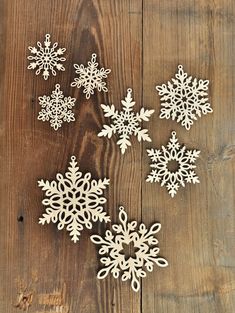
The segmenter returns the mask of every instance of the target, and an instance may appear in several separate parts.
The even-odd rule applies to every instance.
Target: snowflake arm
[[[56,76],[56,69],[59,71],[64,71],[65,69],[61,62],[64,62],[66,59],[62,56],[66,50],[65,48],[58,48],[57,50],[58,44],[56,41],[51,47],[50,34],[46,34],[45,37],[44,46],[40,43],[42,42],[37,42],[37,47],[33,47],[29,46],[28,48],[30,51],[32,55],[28,56],[28,60],[33,61],[28,65],[28,69],[36,69],[37,67],[36,74],[37,75],[38,75],[42,72],[43,77],[46,81],[48,79],[50,75],[50,70],[52,74],[51,75]]]
[[[190,129],[197,117],[201,117],[202,114],[212,113],[213,111],[208,102],[208,97],[207,89],[208,91],[209,80],[197,80],[197,78],[193,78],[183,71],[183,65],[178,65],[178,73],[176,73],[175,78],[172,78],[172,82],[168,81],[168,83],[156,87],[160,97],[161,105],[161,111],[159,116],[161,119],[165,118],[175,120],[188,130]]]
[[[160,250],[157,246],[158,240],[153,236],[160,230],[161,226],[159,222],[154,224],[148,230],[142,222],[137,229],[137,222],[135,221],[128,222],[126,213],[124,208],[120,206],[119,215],[120,224],[112,224],[112,231],[106,230],[104,237],[97,235],[92,235],[90,240],[94,243],[101,246],[98,253],[102,256],[100,260],[104,267],[100,269],[97,275],[98,279],[104,279],[110,272],[115,279],[121,276],[122,281],[131,280],[131,286],[133,290],[137,292],[140,288],[140,278],[146,277],[146,271],[152,272],[154,263],[161,267],[166,267],[169,263],[163,258],[158,256]],[[132,242],[135,248],[135,255],[131,256],[125,255],[125,251],[123,254],[123,245],[130,245]]]
[[[39,224],[51,223],[58,223],[57,228],[60,230],[64,228],[70,233],[71,239],[74,242],[78,242],[81,232],[84,228],[91,229],[94,222],[98,221],[103,222],[102,221],[106,222],[110,221],[110,217],[104,211],[103,204],[106,203],[106,198],[102,196],[104,191],[109,184],[109,179],[104,178],[97,181],[91,179],[91,174],[87,172],[84,176],[79,170],[75,156],[72,156],[68,170],[63,177],[63,175],[59,173],[56,175],[56,179],[51,182],[47,181],[39,180],[38,185],[45,193],[45,199],[43,199],[42,204],[46,207],[46,211],[39,220]]]
[[[181,147],[176,136],[176,132],[172,131],[172,136],[169,141],[166,149],[163,145],[161,150],[149,149],[148,148],[147,153],[150,158],[152,162],[150,165],[151,171],[149,175],[147,176],[146,181],[152,183],[157,182],[161,184],[161,186],[166,186],[167,189],[172,198],[176,195],[178,190],[180,186],[185,188],[185,183],[200,183],[199,179],[194,170],[197,167],[194,164],[196,160],[199,156],[200,152],[199,150],[187,150],[185,146]],[[174,170],[169,169],[169,163],[173,161],[177,164],[177,168]]]
[[[117,145],[119,145],[121,150],[121,153],[124,154],[126,150],[129,147],[127,146],[131,146],[131,141],[130,143],[129,136],[126,134],[121,134],[119,138],[121,138],[117,141]],[[139,137],[138,138],[139,140]]]
[[[112,71],[109,69],[103,69],[105,68],[98,69],[98,64],[96,60],[97,55],[93,52],[91,60],[88,63],[86,68],[82,63],[81,65],[75,64],[74,63],[75,72],[80,76],[75,78],[73,82],[71,84],[72,87],[76,87],[79,88],[84,87],[83,93],[85,94],[87,99],[89,99],[91,95],[95,94],[94,93],[95,88],[96,89],[100,92],[101,91],[107,92],[108,90],[106,86],[106,82],[103,81],[103,79],[107,78],[108,74]]]
[[[118,144],[123,155],[127,149],[131,144],[130,137],[133,135],[137,137],[138,141],[146,141],[151,142],[147,129],[142,129],[141,124],[142,121],[149,121],[150,116],[153,114],[154,110],[146,110],[142,107],[139,113],[134,113],[133,110],[135,103],[132,99],[132,90],[129,88],[127,91],[127,95],[124,100],[121,101],[122,105],[122,112],[115,109],[114,105],[107,105],[101,104],[101,108],[102,108],[104,112],[104,116],[110,118],[112,122],[110,125],[103,125],[103,128],[98,134],[99,137],[108,136],[106,137],[111,138],[115,134],[119,135],[118,136],[117,146]]]

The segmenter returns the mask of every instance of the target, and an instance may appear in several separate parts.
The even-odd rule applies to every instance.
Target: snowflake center
[[[139,249],[135,246],[133,241],[130,241],[129,245],[128,243],[123,243],[122,246],[122,250],[119,252],[122,254],[124,254],[125,258],[125,260],[130,260],[128,259],[133,258],[133,260],[136,256],[136,253]]]
[[[85,194],[84,194],[81,192],[73,189],[66,193],[66,194],[63,201],[65,209],[72,213],[72,214],[76,214],[76,213],[81,211],[82,209],[83,211],[86,206],[86,201]]]
[[[121,113],[118,119],[117,119],[115,124],[119,125],[119,133],[123,133],[125,134],[132,135],[133,133],[133,132],[138,125],[138,123],[134,114],[132,113],[126,114],[128,113],[121,112]]]
[[[170,160],[169,162],[168,160],[167,167],[170,172],[177,172],[179,169],[179,162],[175,160]]]

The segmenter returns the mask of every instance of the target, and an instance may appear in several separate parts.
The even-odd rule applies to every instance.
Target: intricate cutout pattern
[[[98,273],[97,277],[100,279],[104,278],[111,272],[114,278],[118,278],[121,274],[122,281],[131,280],[131,286],[134,291],[138,291],[140,288],[139,278],[146,277],[146,271],[152,272],[154,263],[161,267],[165,267],[169,264],[165,259],[158,256],[160,249],[157,247],[158,241],[154,236],[161,228],[161,223],[154,223],[148,230],[142,222],[137,229],[137,221],[127,222],[127,215],[123,207],[120,207],[119,218],[121,224],[115,224],[112,226],[113,232],[106,230],[104,238],[98,235],[92,235],[91,238],[92,242],[102,247],[98,250],[100,255],[108,255],[99,259],[104,266]],[[126,257],[123,253],[123,245],[130,245],[132,242],[136,250],[135,252],[135,256]]]
[[[156,182],[161,182],[161,186],[166,186],[167,189],[172,198],[175,196],[180,186],[185,187],[185,183],[200,183],[199,179],[194,170],[197,167],[194,164],[196,160],[199,156],[200,152],[199,150],[186,150],[186,146],[180,146],[174,130],[170,139],[167,145],[167,148],[163,146],[161,150],[153,149],[148,149],[147,152],[152,162],[150,166],[152,169],[151,173],[147,177],[146,181],[151,183]],[[177,168],[175,171],[171,171],[168,167],[171,161],[175,161],[177,164]]]
[[[197,117],[201,117],[202,114],[212,113],[213,111],[208,102],[208,97],[207,89],[208,91],[209,80],[205,80],[194,78],[194,79],[185,72],[182,65],[178,65],[178,72],[172,80],[172,82],[168,81],[167,85],[155,86],[160,96],[161,104],[162,108],[161,109],[160,118],[163,119],[163,118],[175,120],[183,126],[188,130],[190,129]]]
[[[46,121],[50,121],[50,123],[51,127],[55,129],[53,130],[58,130],[61,126],[63,122],[68,122],[75,121],[74,113],[72,113],[71,109],[75,104],[76,99],[74,98],[68,97],[64,97],[63,93],[60,89],[60,85],[56,83],[55,87],[55,89],[56,90],[52,91],[51,97],[45,95],[38,98],[42,109],[39,113],[38,118],[38,120]]]
[[[141,125],[140,125],[142,121],[149,121],[149,117],[153,114],[154,110],[146,110],[142,107],[139,113],[133,112],[133,107],[136,103],[132,99],[132,89],[128,88],[127,91],[127,96],[121,102],[123,106],[123,110],[121,111],[116,110],[114,105],[107,105],[101,104],[105,117],[110,117],[113,123],[109,125],[103,125],[103,129],[101,131],[98,135],[99,137],[106,136],[109,138],[111,138],[113,134],[118,134],[119,138],[116,145],[120,145],[121,153],[124,154],[129,145],[131,146],[130,138],[132,135],[137,136],[139,143],[141,140],[151,142],[151,138],[149,137],[147,129],[142,129]]]
[[[46,212],[39,220],[39,224],[43,224],[52,222],[54,223],[58,222],[57,228],[60,230],[64,228],[70,232],[71,240],[76,243],[79,240],[80,232],[85,228],[92,229],[92,222],[101,221],[107,222],[110,221],[110,217],[103,211],[103,204],[107,201],[102,195],[104,190],[109,183],[109,179],[104,178],[103,180],[99,179],[98,181],[91,179],[91,173],[86,173],[83,177],[77,166],[76,157],[72,155],[71,159],[70,166],[64,176],[59,173],[56,175],[56,179],[51,182],[42,180],[38,181],[38,185],[45,193],[46,198],[41,202],[46,208]]]
[[[86,99],[87,99],[91,98],[89,97],[94,94],[94,89],[98,89],[99,93],[101,91],[107,92],[108,90],[106,86],[106,82],[103,81],[104,78],[107,78],[107,75],[112,71],[109,69],[103,69],[105,68],[98,69],[98,64],[96,61],[97,54],[93,53],[92,56],[91,61],[88,62],[88,66],[86,68],[82,63],[81,65],[75,64],[74,63],[75,72],[80,75],[79,76],[79,77],[74,79],[74,82],[70,83],[72,87],[78,87],[76,88],[84,87],[83,93],[86,94]]]
[[[50,72],[51,70],[52,75],[56,76],[56,70],[61,71],[65,71],[65,69],[61,62],[65,61],[66,59],[62,56],[66,50],[65,48],[58,48],[57,50],[58,44],[58,42],[55,42],[51,47],[50,34],[46,34],[45,36],[44,47],[41,42],[37,42],[37,47],[33,47],[29,46],[28,48],[32,54],[32,56],[28,56],[28,60],[33,61],[29,64],[28,69],[36,69],[37,67],[36,74],[37,75],[38,75],[43,71],[42,75],[45,80],[49,79]]]

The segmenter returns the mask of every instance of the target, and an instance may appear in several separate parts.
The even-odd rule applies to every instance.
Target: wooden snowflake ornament
[[[170,140],[167,145],[167,148],[163,146],[161,150],[153,149],[148,149],[147,152],[152,162],[150,166],[152,169],[146,180],[146,181],[151,183],[156,182],[160,182],[162,186],[166,186],[167,189],[172,198],[175,196],[180,186],[185,187],[185,183],[199,183],[199,179],[194,170],[196,167],[194,164],[196,160],[199,156],[200,152],[199,150],[189,150],[184,146],[180,146],[177,139],[175,130],[173,131]],[[176,167],[175,169],[170,169],[171,162],[175,163]]]
[[[114,105],[107,105],[101,104],[105,117],[110,117],[112,122],[109,127],[109,125],[103,125],[103,129],[101,131],[98,135],[99,137],[106,136],[110,138],[115,134],[117,134],[119,138],[116,145],[120,145],[121,153],[124,154],[129,145],[131,146],[130,138],[132,135],[137,136],[139,143],[141,140],[151,142],[151,138],[149,137],[147,129],[142,129],[141,123],[144,121],[149,121],[149,117],[153,114],[154,110],[146,110],[143,108],[137,113],[133,112],[133,107],[135,103],[132,98],[132,89],[128,88],[127,91],[127,95],[124,100],[121,101],[124,110],[120,111],[116,110]]]
[[[137,292],[140,288],[140,278],[146,277],[146,271],[152,272],[154,263],[161,267],[166,267],[169,263],[163,258],[158,256],[160,249],[157,247],[158,241],[154,236],[161,228],[161,223],[154,223],[148,230],[143,222],[137,228],[137,222],[135,221],[127,222],[127,215],[124,208],[120,207],[119,216],[120,224],[114,224],[112,227],[113,231],[106,230],[104,238],[98,235],[92,235],[90,240],[94,243],[102,246],[99,250],[99,255],[107,255],[99,259],[104,266],[97,274],[98,279],[104,279],[110,272],[115,279],[121,276],[122,281],[131,280],[131,286],[133,290]],[[123,246],[133,244],[135,251],[134,256],[125,255]]]
[[[68,97],[64,97],[63,93],[60,89],[60,85],[56,83],[55,88],[54,92],[53,90],[51,96],[47,96],[45,95],[38,98],[39,99],[39,103],[41,106],[41,111],[40,111],[38,116],[38,120],[46,121],[50,121],[50,123],[51,127],[55,130],[57,130],[61,127],[63,122],[68,122],[75,121],[74,113],[70,110],[75,104],[76,99],[69,96]]]
[[[74,79],[74,82],[70,83],[72,87],[78,87],[76,88],[84,87],[83,93],[86,94],[86,99],[89,99],[92,94],[93,96],[95,88],[96,90],[97,88],[99,92],[102,91],[106,92],[109,90],[106,86],[106,82],[103,81],[104,78],[107,78],[107,75],[112,71],[109,69],[103,69],[105,68],[98,69],[98,64],[96,61],[97,54],[93,53],[92,56],[91,61],[89,61],[87,67],[85,67],[82,63],[81,65],[75,64],[74,65],[75,70],[76,74],[79,74],[79,77]]]
[[[39,220],[39,224],[52,223],[58,223],[57,228],[60,230],[64,228],[70,233],[71,239],[73,242],[77,242],[81,233],[85,226],[88,230],[92,228],[92,222],[102,221],[106,222],[110,221],[110,217],[104,212],[103,205],[107,201],[102,195],[104,190],[109,183],[109,179],[104,178],[103,180],[99,179],[98,181],[91,179],[91,174],[87,172],[84,176],[79,170],[78,165],[77,167],[76,156],[71,156],[70,166],[64,176],[59,173],[56,176],[56,180],[50,181],[39,180],[38,185],[45,193],[45,199],[41,202],[46,208],[46,212]]]
[[[50,34],[46,34],[45,36],[44,47],[41,42],[37,42],[37,47],[33,47],[29,46],[28,48],[30,51],[32,55],[27,57],[31,62],[28,67],[28,69],[36,69],[37,67],[36,74],[37,75],[39,75],[42,70],[42,75],[45,80],[49,79],[50,72],[51,70],[52,75],[56,77],[56,70],[61,71],[65,71],[65,69],[61,62],[64,62],[66,59],[62,56],[66,50],[65,48],[57,48],[58,46],[58,42],[55,42],[51,47]]]
[[[194,79],[185,72],[182,65],[178,65],[178,72],[172,80],[172,82],[168,81],[167,85],[156,86],[157,91],[161,97],[161,112],[159,117],[163,120],[163,118],[175,120],[183,126],[188,130],[190,129],[194,122],[197,118],[202,116],[202,114],[212,113],[213,111],[208,102],[208,96],[207,89],[208,91],[209,80],[205,80],[194,78]]]

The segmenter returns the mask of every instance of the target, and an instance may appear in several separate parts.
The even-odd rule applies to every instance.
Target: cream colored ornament
[[[168,81],[167,85],[165,84],[156,87],[160,97],[162,109],[159,118],[164,119],[163,118],[175,120],[183,126],[188,130],[190,129],[194,122],[197,118],[202,116],[202,114],[212,113],[213,111],[208,102],[208,96],[207,89],[208,91],[209,80],[205,80],[194,78],[194,79],[185,72],[182,65],[178,65],[178,72],[172,80],[172,82]]]
[[[154,113],[154,110],[146,110],[143,108],[137,113],[133,112],[133,107],[135,103],[132,98],[132,89],[128,88],[127,91],[127,95],[124,100],[121,101],[123,107],[122,111],[116,110],[114,105],[107,105],[101,104],[105,117],[110,117],[112,122],[109,127],[109,125],[103,125],[103,129],[101,131],[98,135],[99,137],[106,136],[110,139],[114,134],[118,134],[119,139],[116,144],[119,145],[123,155],[128,147],[131,146],[130,138],[132,135],[137,136],[139,143],[141,140],[151,142],[151,138],[149,137],[147,129],[142,129],[141,123],[144,121],[149,121],[149,117]]]
[[[120,224],[113,224],[112,227],[113,231],[106,230],[104,237],[97,235],[92,235],[90,240],[94,243],[102,246],[99,250],[99,255],[106,255],[100,259],[101,263],[105,265],[97,274],[98,279],[104,279],[110,272],[115,279],[121,276],[122,281],[131,280],[131,286],[133,290],[137,292],[140,288],[140,278],[146,277],[146,271],[152,272],[154,263],[161,267],[166,267],[169,263],[163,258],[158,256],[160,249],[157,247],[158,241],[154,236],[161,228],[161,223],[154,223],[148,230],[143,222],[137,228],[137,222],[135,221],[127,222],[127,215],[124,208],[120,207],[119,216]],[[125,255],[123,250],[125,245],[130,245],[132,243],[136,251],[134,256]]]
[[[73,242],[77,242],[82,231],[85,226],[88,230],[92,228],[92,222],[102,221],[106,222],[110,221],[110,217],[104,212],[103,205],[107,201],[102,195],[104,190],[109,183],[109,179],[104,178],[97,181],[91,178],[91,174],[87,172],[84,176],[79,170],[78,165],[77,167],[76,156],[71,156],[70,166],[64,176],[59,173],[56,176],[56,180],[50,181],[39,180],[38,185],[45,193],[45,199],[43,199],[42,203],[46,208],[46,212],[39,220],[39,224],[58,223],[57,228],[60,230],[64,228],[70,233],[71,239]]]
[[[46,34],[45,36],[44,47],[41,42],[37,42],[37,47],[33,47],[29,46],[28,48],[32,54],[32,55],[27,57],[31,62],[28,67],[28,69],[36,69],[37,67],[36,74],[37,75],[38,75],[42,72],[42,76],[46,81],[49,77],[51,72],[53,76],[56,76],[56,70],[61,71],[65,71],[65,69],[61,62],[64,62],[66,59],[62,56],[66,50],[65,48],[57,48],[58,46],[58,42],[55,42],[51,47],[50,34]]]
[[[53,90],[51,96],[47,96],[45,95],[38,98],[39,99],[39,103],[41,106],[41,111],[40,111],[38,116],[38,120],[46,121],[50,121],[50,123],[51,127],[55,130],[57,130],[61,127],[63,122],[68,122],[75,121],[74,113],[70,110],[75,104],[76,99],[69,96],[68,97],[64,97],[63,93],[60,89],[60,85],[56,83],[55,88],[54,92]]]
[[[175,130],[173,131],[170,140],[167,145],[167,148],[163,146],[161,150],[153,149],[148,149],[147,152],[152,162],[150,166],[152,170],[145,181],[152,183],[157,182],[161,183],[161,186],[166,186],[167,189],[172,198],[175,196],[180,186],[185,187],[185,183],[199,183],[199,179],[194,170],[197,167],[194,164],[196,160],[199,156],[200,152],[199,150],[189,150],[184,146],[180,146],[177,139]],[[175,161],[176,165],[176,170],[169,169],[170,163]]]
[[[102,91],[106,92],[109,90],[106,86],[106,82],[103,81],[104,78],[107,78],[107,75],[112,71],[109,69],[103,69],[105,68],[98,69],[98,64],[96,61],[97,54],[93,53],[91,59],[88,63],[86,68],[82,63],[81,65],[75,64],[74,65],[75,70],[76,74],[79,74],[79,77],[74,79],[74,82],[70,83],[72,87],[78,87],[76,88],[84,87],[83,93],[86,94],[86,99],[89,99],[92,94],[93,96],[95,88],[96,90],[97,88],[99,92]]]

